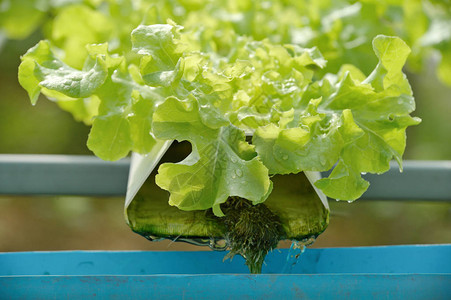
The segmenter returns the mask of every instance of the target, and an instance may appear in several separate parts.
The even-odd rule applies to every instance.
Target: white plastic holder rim
[[[157,140],[156,144],[149,153],[144,155],[133,152],[131,157],[131,161],[129,173],[125,203],[125,210],[126,210],[142,186],[171,145],[173,141],[169,140],[165,141]],[[304,173],[320,199],[325,208],[329,211],[329,207],[327,197],[323,192],[314,185],[314,183],[321,178],[321,173],[314,171],[304,171]],[[129,222],[127,214],[125,214],[126,221]]]

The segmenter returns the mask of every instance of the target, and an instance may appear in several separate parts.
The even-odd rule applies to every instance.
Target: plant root
[[[276,215],[263,204],[254,205],[248,200],[238,197],[230,197],[221,207],[225,215],[221,219],[228,230],[225,237],[231,252],[226,255],[225,259],[232,258],[237,254],[241,255],[246,261],[246,264],[252,274],[257,274],[261,273],[263,263],[267,253],[277,247],[278,243],[285,235],[280,218]]]

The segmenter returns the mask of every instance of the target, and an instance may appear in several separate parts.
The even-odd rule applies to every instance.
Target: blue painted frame
[[[236,256],[231,260],[222,261],[227,252],[210,251],[50,251],[48,252],[22,252],[0,253],[0,276],[55,275],[75,276],[88,275],[125,275],[222,274],[250,274],[241,256]],[[294,261],[288,256],[292,254],[289,249],[276,249],[267,255],[262,274],[397,274],[451,274],[451,244],[446,245],[418,245],[338,248],[307,249],[301,254],[298,264],[287,266]]]
[[[451,281],[449,276],[440,274],[397,274],[385,275],[363,274],[359,275],[339,274],[313,275],[236,275],[208,274],[208,275],[112,276],[39,276],[9,277],[0,279],[0,289],[3,299],[183,299],[337,299],[450,299],[451,291]]]
[[[0,299],[53,299],[68,298],[87,299],[92,298],[109,299],[113,298],[158,299],[255,299],[267,298],[296,299],[302,298],[315,299],[345,298],[350,299],[382,298],[387,299],[451,299],[451,244],[342,248],[308,249],[300,256],[300,262],[292,265],[291,252],[287,249],[276,250],[269,254],[261,275],[249,275],[243,259],[239,257],[223,262],[224,252],[200,251],[193,252],[155,251],[87,251],[0,253]]]

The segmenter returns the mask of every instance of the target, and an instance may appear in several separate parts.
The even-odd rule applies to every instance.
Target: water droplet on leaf
[[[233,155],[230,160],[231,160],[232,163],[236,163],[237,161],[237,160]]]
[[[238,168],[235,172],[238,177],[241,177],[243,174],[243,172],[239,169]]]
[[[284,160],[288,160],[288,155],[285,155],[281,158]]]
[[[189,102],[185,104],[185,110],[188,111],[192,111],[193,110],[193,106],[192,103]]]

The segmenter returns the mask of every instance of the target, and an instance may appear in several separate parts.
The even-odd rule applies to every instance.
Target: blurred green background
[[[150,242],[130,231],[123,218],[123,198],[45,197],[24,197],[0,196],[0,251],[60,250],[79,249],[140,249],[144,250],[153,249],[167,250],[200,248],[182,243],[162,242]],[[85,145],[90,128],[73,120],[71,116],[46,99],[39,99],[37,106],[31,106],[25,91],[18,85],[17,70],[22,54],[42,38],[38,33],[22,41],[0,39],[0,153],[31,154],[73,154],[92,155]],[[320,247],[431,243],[451,243],[451,203],[362,201],[351,203],[330,202],[332,212],[330,226],[312,247]],[[414,115],[423,119],[422,124],[408,129],[408,143],[404,159],[427,160],[451,160],[451,88],[443,86],[436,78],[433,59],[422,74],[408,74],[417,102],[417,110]],[[289,243],[281,243],[285,248]]]

